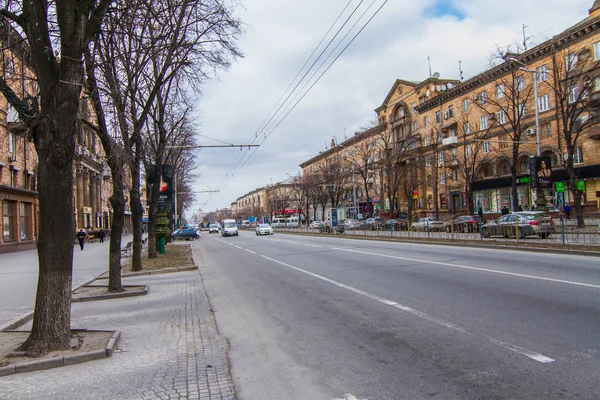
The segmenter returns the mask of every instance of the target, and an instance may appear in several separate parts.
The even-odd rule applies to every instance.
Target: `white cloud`
[[[487,68],[489,57],[498,46],[505,46],[522,41],[522,24],[528,25],[526,33],[536,45],[586,17],[593,0],[572,0],[566,3],[562,0],[455,0],[453,4],[466,14],[460,21],[450,16],[434,19],[424,19],[422,11],[434,3],[430,0],[420,2],[390,1],[285,121],[276,129],[235,177],[224,187],[227,172],[240,153],[239,149],[206,149],[199,152],[200,167],[196,190],[206,190],[206,185],[221,193],[211,195],[198,193],[195,207],[201,206],[205,211],[227,207],[241,195],[260,186],[285,179],[287,173],[294,174],[300,171],[298,164],[317,154],[330,143],[334,135],[342,142],[345,134],[349,137],[359,126],[374,118],[374,109],[380,106],[396,78],[419,81],[428,77],[427,56],[431,57],[432,69],[447,78],[458,78],[458,60],[462,61],[465,78],[475,75]],[[202,123],[199,133],[231,143],[246,143],[253,134],[346,3],[346,0],[246,0],[237,15],[246,23],[246,32],[239,45],[245,56],[217,80],[206,84],[197,114]],[[217,144],[202,137],[202,144]],[[383,0],[376,0],[372,10],[382,4]],[[352,2],[351,8],[358,4],[357,0]]]

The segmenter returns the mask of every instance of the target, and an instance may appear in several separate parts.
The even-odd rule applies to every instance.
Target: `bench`
[[[134,242],[128,242],[125,247],[121,249],[121,256],[129,256],[131,255],[132,243]]]

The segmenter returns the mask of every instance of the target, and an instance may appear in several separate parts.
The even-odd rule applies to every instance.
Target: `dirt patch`
[[[25,342],[31,332],[13,331],[0,331],[0,367],[28,363],[34,361],[67,356],[101,350],[105,349],[114,332],[110,331],[81,331],[77,330],[72,332],[71,345],[71,349],[65,350],[53,351],[39,357],[28,357],[21,352],[17,352],[18,347]]]
[[[104,298],[124,297],[147,294],[147,287],[142,285],[127,285],[123,286],[124,292],[108,292],[108,286],[94,285],[86,285],[78,288],[72,292],[72,301],[84,301],[87,299],[95,299],[100,300]]]
[[[158,270],[168,268],[175,268],[180,267],[193,266],[191,244],[170,244],[166,246],[166,254],[158,254],[158,258],[150,259],[147,256],[147,250],[144,250],[142,254],[142,265],[144,270]],[[131,260],[129,260],[122,268],[123,273],[131,271]]]

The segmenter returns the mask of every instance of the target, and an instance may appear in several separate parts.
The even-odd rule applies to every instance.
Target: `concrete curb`
[[[15,329],[31,320],[33,318],[34,310],[32,310],[25,313],[11,321],[0,327],[0,331],[14,330]],[[80,288],[89,284],[98,278],[96,277],[90,279],[72,289],[72,292]]]
[[[72,298],[71,303],[81,302],[101,300],[110,299],[130,297],[138,296],[147,295],[149,290],[149,286],[139,285],[121,285],[125,288],[143,287],[144,289],[142,291],[130,292],[110,293],[100,296],[93,296],[77,298]],[[95,285],[83,285],[82,287],[107,287],[109,286]]]
[[[179,267],[167,268],[156,270],[143,271],[126,273],[127,274],[122,274],[122,278],[150,275],[169,273],[173,273],[193,270],[197,270],[199,268],[196,266],[187,266],[183,267]],[[108,275],[102,275],[94,279],[100,280],[109,279]]]
[[[500,243],[496,244],[483,244],[473,243],[472,241],[456,242],[425,240],[414,240],[398,237],[358,235],[325,235],[324,237],[340,238],[340,239],[381,241],[416,244],[474,248],[502,250],[503,249],[514,251],[538,252],[567,255],[577,255],[595,257],[600,257],[600,251],[596,252],[581,250],[575,250],[551,247],[547,248],[541,247],[524,247],[511,245],[509,244],[505,245]],[[322,236],[318,233],[302,232],[295,232],[279,231],[280,234],[311,236]]]
[[[0,377],[17,373],[29,372],[77,364],[109,357],[113,354],[121,335],[121,331],[107,331],[95,330],[91,331],[84,329],[72,329],[72,332],[114,332],[104,349],[83,353],[66,356],[34,361],[20,364],[11,365],[4,367],[0,367]]]

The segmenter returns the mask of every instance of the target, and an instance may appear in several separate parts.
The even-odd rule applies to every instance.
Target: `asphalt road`
[[[225,238],[206,234],[194,243],[201,272],[220,332],[229,340],[232,374],[240,400],[293,399],[297,400],[338,399],[599,399],[600,392],[600,258],[502,250],[480,249],[278,234],[258,238],[252,231],[242,231],[239,237]]]

